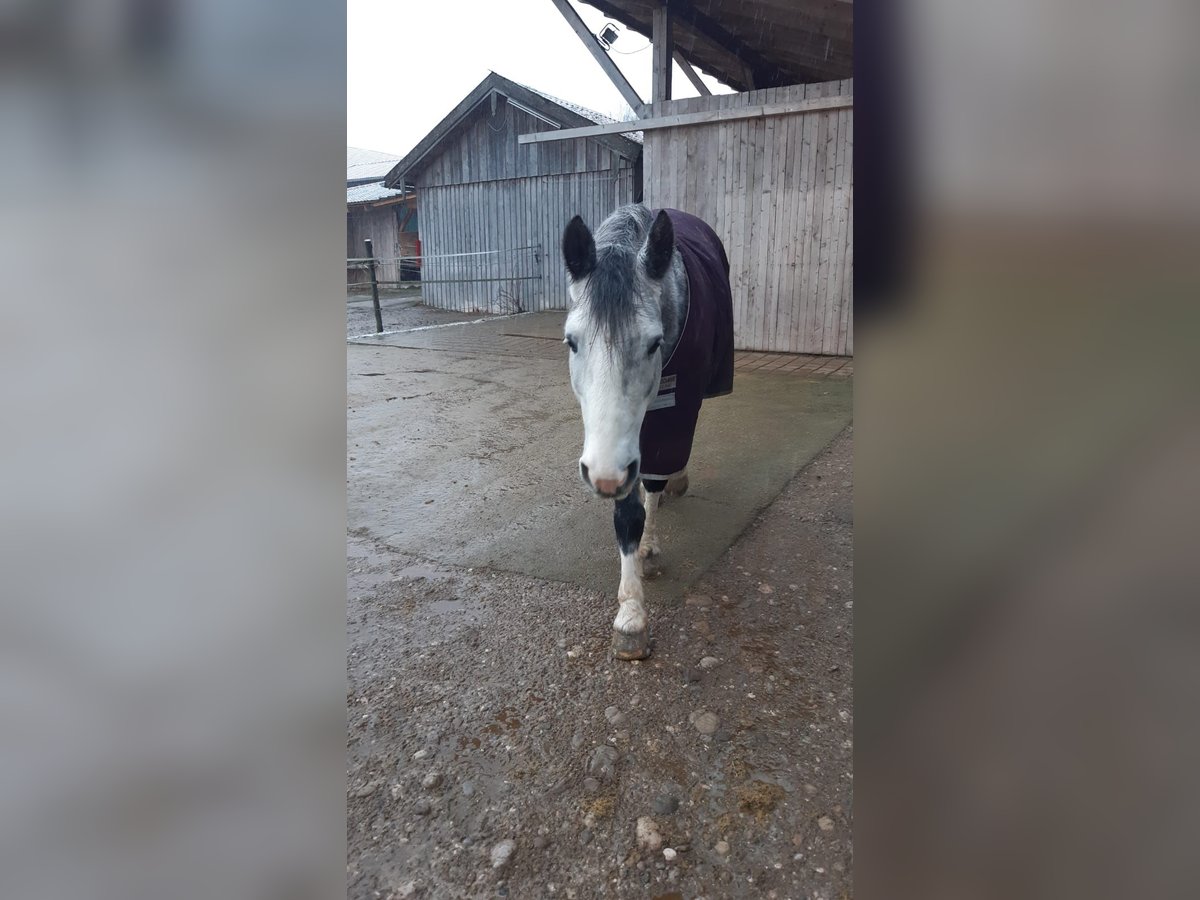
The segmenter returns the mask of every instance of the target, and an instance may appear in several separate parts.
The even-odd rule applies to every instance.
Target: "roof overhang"
[[[652,39],[654,12],[665,4],[670,16],[674,50],[692,64],[739,91],[853,78],[853,4],[848,0],[620,0],[581,0],[629,29]]]

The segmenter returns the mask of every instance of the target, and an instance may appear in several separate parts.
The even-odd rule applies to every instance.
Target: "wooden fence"
[[[852,287],[853,249],[853,107],[720,121],[721,111],[790,103],[822,97],[851,97],[853,81],[849,80],[654,103],[651,116],[710,112],[714,121],[644,131],[644,193],[647,206],[679,208],[711,223],[726,245],[733,285],[736,346],[741,349],[842,355],[853,353]]]

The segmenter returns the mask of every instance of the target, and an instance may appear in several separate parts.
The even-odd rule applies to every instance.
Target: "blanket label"
[[[648,411],[652,411],[660,409],[674,407],[675,405],[675,391],[658,394],[654,400],[648,405]]]

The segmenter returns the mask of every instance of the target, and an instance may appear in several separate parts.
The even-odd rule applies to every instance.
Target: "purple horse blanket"
[[[687,466],[702,400],[732,392],[734,370],[732,301],[728,262],[722,243],[714,231],[698,217],[673,209],[666,209],[674,230],[676,245],[682,257],[689,285],[689,305],[681,336],[662,373],[658,394],[649,406],[640,434],[642,478],[662,480],[679,475]]]

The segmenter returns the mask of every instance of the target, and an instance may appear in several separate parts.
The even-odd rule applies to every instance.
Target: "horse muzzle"
[[[582,480],[599,496],[609,499],[623,499],[636,486],[639,473],[640,460],[634,459],[625,469],[622,477],[614,478],[592,478],[588,466],[581,461],[579,465]]]

